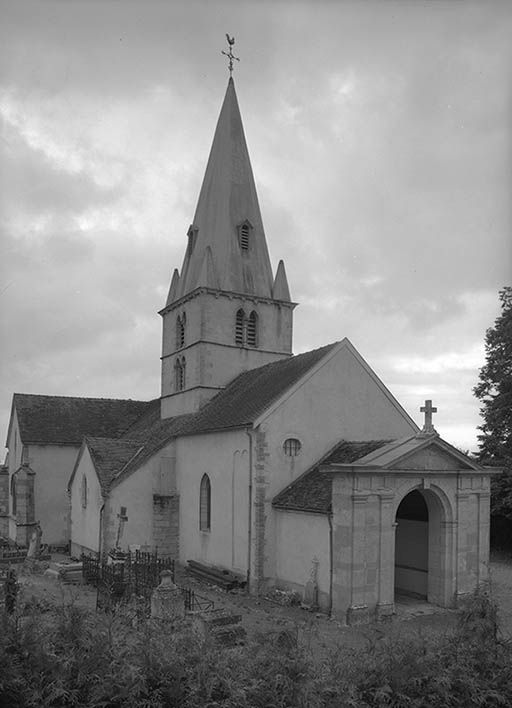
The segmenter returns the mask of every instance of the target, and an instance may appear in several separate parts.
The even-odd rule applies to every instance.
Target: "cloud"
[[[2,196],[3,340],[9,351],[0,396],[8,402],[13,389],[72,394],[150,396],[159,388],[160,309],[173,267],[181,262],[226,81],[222,50],[225,27],[232,27],[241,59],[235,78],[273,264],[284,258],[293,297],[301,303],[295,312],[295,351],[303,351],[348,335],[408,410],[416,411],[426,396],[438,399],[442,429],[466,436],[478,423],[478,407],[471,394],[478,368],[476,351],[498,310],[497,289],[510,280],[512,259],[510,190],[511,172],[509,83],[511,14],[504,4],[416,3],[304,3],[149,3],[142,13],[139,2],[101,3],[39,3],[8,3],[3,14],[0,106],[5,121]]]
[[[469,350],[458,352],[446,352],[435,357],[431,358],[418,356],[401,358],[395,361],[393,365],[395,370],[402,373],[443,373],[468,370],[472,371],[483,366],[485,358],[485,350],[483,342],[473,345]]]

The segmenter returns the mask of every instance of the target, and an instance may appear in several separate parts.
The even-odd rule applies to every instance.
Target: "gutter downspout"
[[[105,500],[100,508],[99,533],[99,537],[98,539],[99,545],[99,549],[98,553],[100,562],[102,560],[103,552],[103,546],[102,542],[103,532],[104,516],[105,502]]]
[[[248,425],[245,431],[249,439],[249,464],[248,507],[248,537],[247,560],[247,582],[246,587],[248,594],[250,591],[251,572],[252,554],[252,508],[253,486],[253,439]]]
[[[332,617],[333,597],[333,521],[332,510],[330,510],[327,515],[329,527],[329,598],[328,613],[329,617]]]

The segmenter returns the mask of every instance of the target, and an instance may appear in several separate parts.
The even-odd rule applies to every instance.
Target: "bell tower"
[[[230,75],[193,221],[187,231],[187,243],[181,271],[174,270],[165,307],[159,312],[163,319],[162,374],[161,387],[161,414],[163,418],[196,411],[239,373],[290,356],[292,351],[292,322],[294,305],[291,301],[283,260],[273,277],[260,210],[233,79]]]

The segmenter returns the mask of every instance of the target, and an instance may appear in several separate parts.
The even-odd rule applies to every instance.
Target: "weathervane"
[[[229,61],[229,67],[230,77],[231,79],[233,68],[233,60],[240,61],[239,57],[234,56],[232,52],[232,48],[235,42],[234,37],[230,38],[228,33],[226,35],[227,40],[229,47],[229,52],[221,51],[222,54],[228,57]]]

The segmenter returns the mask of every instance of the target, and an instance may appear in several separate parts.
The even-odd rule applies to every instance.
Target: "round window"
[[[283,445],[283,449],[286,456],[293,457],[299,455],[302,446],[300,440],[293,438],[289,438],[285,440]]]

